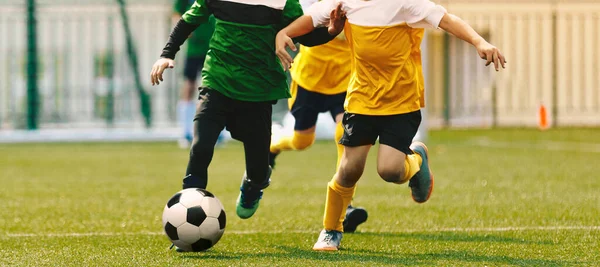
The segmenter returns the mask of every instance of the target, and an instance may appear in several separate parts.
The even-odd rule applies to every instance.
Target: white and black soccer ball
[[[163,226],[166,234],[173,244],[184,251],[195,252],[207,250],[216,244],[220,239],[224,232],[226,224],[226,215],[221,202],[211,193],[203,189],[195,188],[189,188],[176,193],[167,203],[164,209],[162,218]]]

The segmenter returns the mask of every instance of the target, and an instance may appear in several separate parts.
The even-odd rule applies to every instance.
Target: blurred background
[[[318,141],[303,153],[286,153],[277,158],[277,168],[257,215],[250,220],[239,219],[233,213],[244,165],[243,146],[236,141],[220,146],[211,163],[209,190],[221,200],[227,212],[227,231],[218,245],[206,254],[180,255],[166,249],[171,245],[164,235],[161,218],[165,202],[180,189],[190,151],[179,149],[178,104],[182,87],[185,51],[178,52],[175,69],[167,71],[164,84],[150,86],[150,68],[159,56],[173,25],[173,0],[0,0],[0,255],[0,266],[425,266],[600,266],[600,176],[600,0],[434,0],[472,24],[477,31],[502,50],[508,61],[507,68],[497,73],[480,59],[472,47],[438,30],[427,31],[422,45],[427,104],[419,139],[426,139],[436,177],[432,199],[422,206],[413,203],[408,186],[384,186],[377,174],[377,151],[373,148],[352,203],[368,209],[369,219],[354,235],[345,235],[342,252],[325,255],[309,251],[322,225],[324,190],[336,167],[336,150],[331,140]],[[293,119],[288,115],[286,99],[275,105],[274,120],[284,131],[293,129]],[[318,122],[317,137],[333,139],[334,124],[327,113]]]
[[[1,0],[0,8],[0,142],[21,142],[45,140],[175,140],[178,136],[176,114],[178,91],[182,82],[183,56],[179,53],[179,67],[167,73],[165,83],[154,87],[150,86],[149,77],[151,66],[158,57],[172,27],[172,0]],[[471,46],[438,30],[428,32],[423,44],[423,54],[427,91],[426,127],[432,129],[441,128],[540,127],[541,122],[553,127],[600,126],[600,2],[580,0],[561,1],[555,0],[453,0],[438,2],[470,23],[480,33],[503,51],[508,61],[508,68],[497,73],[485,66]],[[285,101],[280,101],[275,109],[274,120],[286,127],[291,127]],[[325,138],[332,137],[333,123],[328,116],[323,116],[318,136]]]

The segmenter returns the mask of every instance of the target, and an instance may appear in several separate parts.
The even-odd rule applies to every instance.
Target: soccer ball
[[[225,212],[221,203],[213,194],[203,189],[197,188],[189,188],[181,191],[172,196],[165,206],[162,217],[163,227],[167,236],[175,246],[184,251],[193,252],[203,251],[208,249],[215,245],[220,239],[224,232],[226,224],[226,217]]]

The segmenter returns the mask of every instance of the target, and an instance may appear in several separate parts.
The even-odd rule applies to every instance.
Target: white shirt
[[[362,26],[388,26],[406,23],[411,27],[416,28],[437,28],[442,18],[447,11],[443,7],[428,0],[327,0],[317,1],[303,0],[306,2],[313,2],[306,12],[306,14],[311,16],[315,27],[328,25],[330,12],[341,2],[349,23]]]

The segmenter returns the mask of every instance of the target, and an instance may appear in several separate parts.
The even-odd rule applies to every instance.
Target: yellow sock
[[[420,166],[422,162],[422,159],[420,155],[416,153],[409,155],[407,155],[404,163],[405,165],[405,174],[402,181],[400,181],[400,184],[404,183],[411,179],[420,169]]]
[[[336,171],[338,167],[339,169],[339,165],[341,161],[341,160],[344,150],[344,146],[340,144],[339,143],[339,142],[343,135],[344,131],[343,124],[342,126],[341,122],[336,124],[336,127],[334,140],[336,144],[337,150],[337,156]]]
[[[309,133],[300,133],[296,131],[290,136],[284,136],[278,140],[274,140],[271,145],[270,150],[273,153],[278,153],[282,151],[291,150],[301,150],[305,149],[309,147],[314,143],[315,139],[315,132]]]
[[[352,199],[353,195],[354,195],[355,187],[348,188],[340,186],[335,180],[335,176],[328,184],[327,194],[326,201],[323,225],[326,230],[334,230],[338,231],[343,232],[343,221],[345,217],[345,214],[347,207]]]
[[[336,172],[339,167],[344,150],[344,146],[340,144],[339,143],[343,135],[344,131],[343,124],[340,122],[336,124],[336,127],[334,139],[336,145],[337,151],[337,155]],[[345,211],[343,214],[345,215]],[[347,203],[350,204],[351,202]]]

